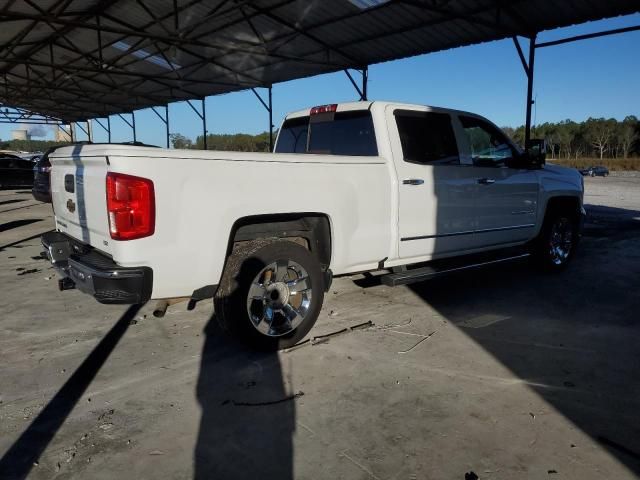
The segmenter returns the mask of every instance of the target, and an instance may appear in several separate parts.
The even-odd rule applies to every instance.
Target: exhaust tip
[[[165,301],[159,301],[156,305],[155,309],[153,311],[153,316],[157,318],[161,318],[164,317],[166,312],[169,305],[169,302]]]

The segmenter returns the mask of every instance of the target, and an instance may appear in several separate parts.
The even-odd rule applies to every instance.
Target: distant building
[[[55,128],[55,140],[58,142],[69,142],[71,141],[71,137],[69,133],[71,129],[69,125],[62,125],[62,128],[58,127],[59,128]]]
[[[12,130],[11,135],[13,140],[28,140],[32,139],[27,129],[14,129],[16,130]]]

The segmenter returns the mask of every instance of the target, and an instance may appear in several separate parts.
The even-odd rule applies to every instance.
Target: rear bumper
[[[134,304],[143,303],[149,300],[151,296],[153,281],[153,270],[148,267],[119,267],[111,258],[84,244],[60,232],[48,232],[41,237],[44,250],[43,254],[54,266],[62,278],[59,282],[61,290],[75,288],[94,297],[98,302],[106,304]]]

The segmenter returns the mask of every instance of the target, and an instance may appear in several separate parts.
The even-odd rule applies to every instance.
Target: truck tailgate
[[[51,156],[51,190],[57,230],[67,234],[106,253],[111,254],[109,228],[106,201],[106,176],[108,168],[107,158],[103,156],[72,155]]]

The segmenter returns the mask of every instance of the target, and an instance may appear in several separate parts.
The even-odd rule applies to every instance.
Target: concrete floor
[[[462,479],[471,471],[481,479],[628,479],[640,474],[640,194],[640,178],[586,178],[591,217],[579,252],[569,270],[555,277],[542,274],[521,262],[394,289],[379,285],[374,278],[356,277],[336,279],[312,335],[319,335],[370,321],[375,325],[351,331],[281,354],[249,353],[220,334],[211,318],[212,302],[202,303],[192,313],[177,304],[161,320],[150,316],[151,305],[138,309],[101,305],[77,291],[57,292],[55,275],[46,262],[36,258],[40,250],[38,235],[52,227],[51,210],[25,193],[0,190],[0,313],[0,478],[69,479],[295,478],[306,479]]]

